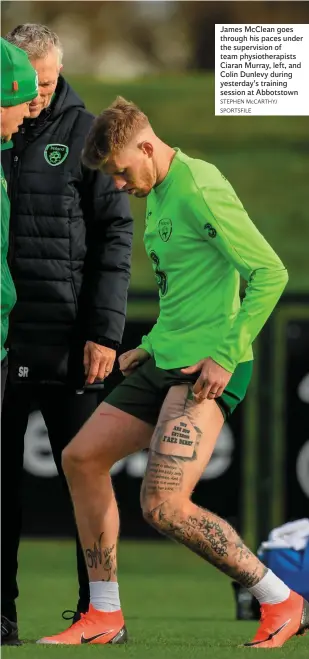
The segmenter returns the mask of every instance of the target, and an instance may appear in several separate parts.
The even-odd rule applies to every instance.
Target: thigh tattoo
[[[194,460],[198,457],[196,452],[202,436],[202,432],[196,424],[197,410],[197,404],[192,399],[189,393],[189,389],[187,385],[183,385],[175,388],[170,396],[170,400],[166,401],[162,416],[160,415],[151,443],[151,450],[164,456],[172,456],[176,458],[181,458],[185,460]]]
[[[146,484],[147,488],[147,494],[150,495],[157,492],[172,492],[181,490],[183,479],[183,470],[177,459],[169,456],[158,456],[151,452],[151,459],[148,464],[147,471],[147,480]]]

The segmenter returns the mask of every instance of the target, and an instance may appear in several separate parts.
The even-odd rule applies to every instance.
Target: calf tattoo
[[[101,544],[103,536],[103,532],[99,535],[98,543],[94,542],[94,544],[93,549],[89,548],[86,549],[85,552],[87,564],[89,568],[97,568],[100,563],[101,566],[102,562],[102,549]]]
[[[184,516],[179,509],[172,507],[167,499],[147,514],[147,520],[162,533],[183,544],[226,574],[235,579],[246,588],[256,585],[265,574],[267,570],[241,540],[234,529],[225,521],[208,511],[199,508],[190,502],[194,515]]]
[[[103,581],[110,581],[112,576],[116,576],[117,572],[116,567],[116,545],[102,547],[102,541],[104,533],[103,531],[98,538],[98,542],[94,542],[93,548],[86,548],[85,551],[86,562],[88,567],[97,569],[101,566],[103,571],[107,574],[104,575]]]

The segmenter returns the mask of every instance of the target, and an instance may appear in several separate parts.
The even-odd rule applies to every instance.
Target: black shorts
[[[155,426],[157,422],[162,405],[169,390],[173,385],[192,384],[198,379],[199,374],[186,375],[178,369],[165,370],[157,367],[152,357],[131,375],[126,378],[106,397],[105,402],[146,422]],[[221,410],[225,419],[229,417],[245,396],[252,374],[253,362],[249,361],[238,364],[228,384],[221,397],[215,399]]]

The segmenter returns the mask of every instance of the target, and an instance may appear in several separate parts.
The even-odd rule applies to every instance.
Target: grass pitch
[[[67,624],[61,617],[62,610],[75,607],[77,589],[76,585],[74,547],[72,542],[25,541],[21,544],[19,583],[20,587],[19,610],[20,637],[27,640],[22,647],[2,647],[2,658],[34,659],[46,657],[74,658],[106,656],[110,658],[129,657],[137,659],[228,659],[249,656],[254,650],[237,646],[251,638],[256,627],[256,622],[236,622],[235,617],[235,607],[229,579],[224,576],[185,549],[169,542],[121,542],[119,554],[119,574],[122,604],[131,641],[125,646],[38,646],[34,643],[37,638],[61,631]],[[292,639],[284,648],[272,651],[273,659],[309,659],[309,635],[305,638]]]

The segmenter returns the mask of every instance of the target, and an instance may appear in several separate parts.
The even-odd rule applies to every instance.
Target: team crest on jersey
[[[204,225],[204,229],[207,230],[208,236],[211,238],[215,238],[217,234],[217,232],[215,228],[209,223],[208,223]]]
[[[48,144],[44,151],[44,157],[48,164],[52,166],[57,166],[64,162],[69,152],[69,147],[65,145],[61,144]]]
[[[172,233],[172,223],[171,219],[167,218],[164,218],[159,221],[158,226],[159,233],[160,237],[164,242],[168,241]]]

